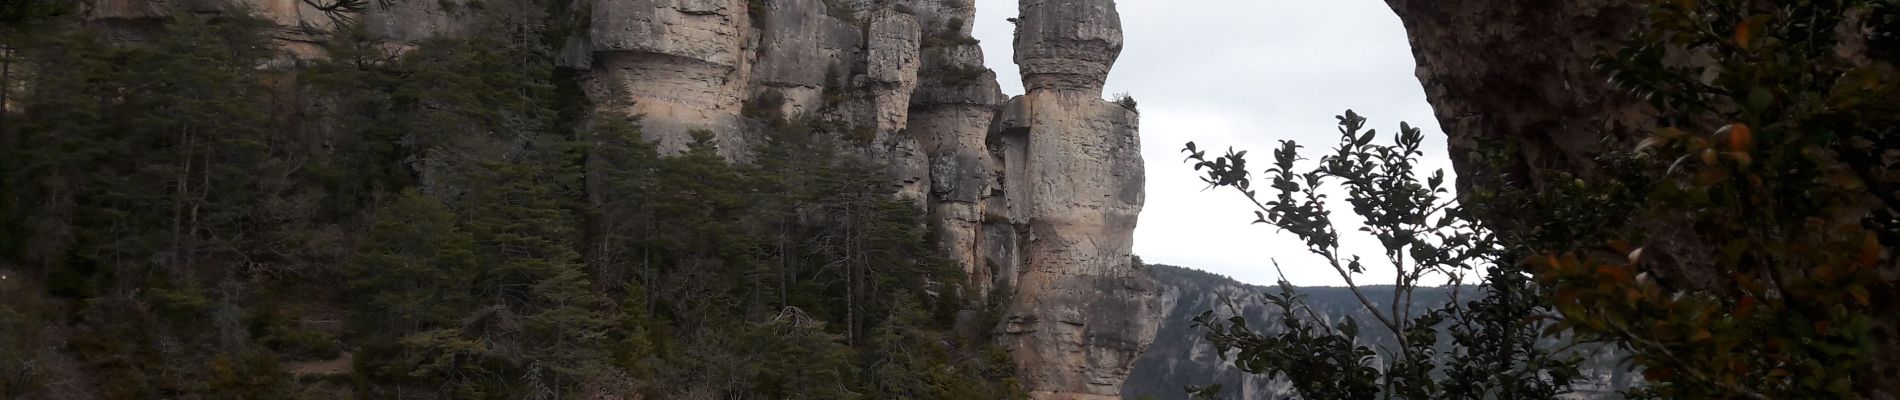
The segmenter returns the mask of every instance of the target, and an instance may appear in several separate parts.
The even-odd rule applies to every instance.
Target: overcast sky
[[[1369,118],[1368,127],[1378,129],[1383,143],[1403,120],[1426,131],[1426,168],[1451,170],[1443,149],[1444,140],[1414,73],[1415,67],[1402,25],[1390,9],[1380,0],[1119,0],[1118,5],[1125,33],[1125,48],[1107,81],[1106,94],[1129,92],[1140,102],[1143,152],[1147,169],[1147,201],[1135,234],[1135,252],[1149,262],[1204,269],[1255,284],[1272,284],[1276,279],[1270,259],[1278,259],[1290,281],[1302,285],[1339,285],[1340,277],[1304,251],[1297,239],[1265,225],[1250,225],[1252,206],[1234,190],[1208,191],[1178,150],[1191,140],[1215,154],[1228,146],[1253,150],[1255,165],[1265,165],[1277,140],[1295,140],[1307,146],[1305,155],[1328,151],[1337,140],[1334,116],[1349,108]],[[1005,92],[1013,96],[1023,92],[1017,68],[1011,59],[1013,27],[1005,19],[1018,15],[1016,0],[977,0],[976,37],[982,41],[989,67],[996,70]],[[1369,259],[1383,259],[1356,233],[1342,225],[1347,245]],[[1381,268],[1359,283],[1390,283],[1393,273]]]

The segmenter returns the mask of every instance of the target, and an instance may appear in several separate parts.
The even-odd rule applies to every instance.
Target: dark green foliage
[[[270,243],[260,238],[272,211],[264,208],[283,200],[288,190],[271,180],[289,168],[272,160],[274,148],[287,140],[271,127],[270,106],[280,99],[267,89],[267,75],[254,68],[274,53],[259,20],[240,18],[213,20],[191,16],[177,18],[143,46],[111,47],[86,34],[53,25],[31,28],[31,34],[6,36],[12,70],[0,86],[32,88],[6,100],[16,107],[0,127],[5,184],[0,237],[9,238],[0,267],[24,282],[44,283],[48,295],[62,297],[33,312],[50,320],[76,321],[73,329],[44,343],[68,343],[67,354],[116,384],[96,389],[98,397],[148,397],[168,391],[216,390],[207,386],[226,378],[249,380],[256,369],[234,367],[232,376],[206,367],[212,355],[240,361],[233,366],[267,365],[271,356],[242,350],[242,336],[242,277],[276,263],[263,252]],[[24,355],[26,365],[45,365],[44,354]],[[43,388],[19,388],[28,394]]]
[[[753,28],[764,28],[766,5],[767,0],[747,0],[746,7],[748,18]]]
[[[438,201],[411,190],[398,193],[391,203],[377,210],[359,248],[345,268],[348,292],[361,294],[350,297],[355,308],[349,315],[359,319],[349,322],[349,326],[365,330],[362,334],[373,334],[385,331],[420,332],[451,324],[459,319],[456,313],[473,307],[477,301],[471,294],[478,267],[473,241],[456,223],[455,214]]]
[[[931,77],[946,85],[954,86],[974,84],[991,72],[989,68],[960,65],[936,65],[932,64],[920,72],[920,76]]]
[[[1138,111],[1138,103],[1130,94],[1126,93],[1115,94],[1114,102],[1117,104],[1130,111]]]
[[[1258,207],[1255,223],[1269,224],[1298,236],[1312,254],[1342,277],[1361,306],[1377,321],[1371,327],[1395,338],[1395,346],[1371,346],[1356,318],[1333,321],[1312,308],[1291,284],[1281,281],[1279,292],[1265,295],[1277,325],[1260,331],[1239,315],[1218,319],[1210,309],[1193,319],[1196,326],[1207,329],[1207,339],[1240,370],[1286,378],[1301,397],[1324,399],[1391,398],[1427,399],[1554,398],[1570,392],[1580,359],[1538,342],[1541,324],[1533,319],[1550,312],[1522,268],[1499,262],[1511,256],[1486,227],[1469,219],[1458,205],[1443,197],[1448,193],[1442,171],[1422,178],[1414,172],[1423,134],[1402,122],[1394,145],[1375,145],[1376,131],[1364,130],[1365,119],[1349,110],[1339,119],[1340,145],[1308,172],[1295,172],[1300,146],[1287,140],[1273,153],[1274,164],[1263,171],[1271,180],[1270,198],[1258,195],[1243,150],[1210,159],[1192,142],[1184,150],[1211,187],[1234,187]],[[1385,252],[1385,263],[1398,278],[1378,304],[1355,279],[1373,265],[1356,256],[1343,254],[1324,188],[1327,182],[1337,182],[1347,194],[1344,200]],[[1434,274],[1452,281],[1450,304],[1415,300],[1420,280]],[[1486,268],[1478,286],[1485,292],[1475,299],[1460,297],[1464,279],[1478,268]],[[1191,389],[1196,396],[1217,397],[1219,387]]]
[[[1574,189],[1535,194],[1505,193],[1506,203],[1610,205],[1611,215],[1559,207],[1554,222],[1538,225],[1573,245],[1544,247],[1532,260],[1566,323],[1580,337],[1630,349],[1630,363],[1642,367],[1651,384],[1631,397],[1696,398],[1858,398],[1887,396],[1900,386],[1893,376],[1895,286],[1889,274],[1897,241],[1900,172],[1882,158],[1900,138],[1900,82],[1891,45],[1895,29],[1892,1],[1690,2],[1653,2],[1631,46],[1603,55],[1597,65],[1613,84],[1645,99],[1660,112],[1650,136],[1630,149],[1605,156],[1622,164],[1611,177],[1623,182],[1577,179]],[[1695,53],[1707,61],[1689,66],[1677,64],[1669,54]],[[1556,226],[1573,221],[1602,223],[1578,226]]]
[[[769,89],[756,95],[742,103],[741,115],[751,118],[772,123],[782,124],[787,117],[782,110],[786,100],[783,94],[777,90]]]
[[[0,281],[0,396],[11,398],[21,398],[37,394],[52,378],[44,366],[39,365],[38,359],[41,348],[50,344],[51,340],[39,326],[48,319],[48,304],[31,291],[24,281],[26,277],[8,273],[0,268],[0,275],[7,275],[7,279]]]
[[[825,107],[834,107],[842,103],[848,99],[847,83],[840,70],[836,68],[827,68],[824,80],[824,85],[822,93],[823,102]]]
[[[952,17],[946,21],[945,25],[938,29],[927,29],[921,40],[920,47],[925,48],[965,46],[976,45],[980,43],[978,39],[962,34],[967,22],[962,17]]]
[[[858,19],[856,13],[855,6],[857,2],[846,0],[824,0],[828,16],[847,23],[854,26],[861,26],[863,22]]]
[[[70,398],[332,398],[344,392],[367,398],[789,398],[1020,398],[1008,361],[985,340],[948,334],[965,278],[927,242],[921,211],[895,197],[879,167],[837,138],[849,129],[778,117],[752,166],[725,161],[705,131],[683,153],[664,157],[626,116],[595,113],[545,44],[576,28],[525,1],[489,1],[475,12],[484,37],[428,39],[398,53],[354,27],[335,33],[326,59],[289,69],[258,68],[277,56],[263,20],[180,16],[144,43],[108,44],[76,28],[48,24],[29,39],[7,35],[9,71],[0,87],[32,87],[8,101],[19,108],[0,119],[0,217],[0,368],[0,394],[54,397],[51,377],[84,377],[100,384]],[[344,364],[348,371],[334,375],[318,366]]]

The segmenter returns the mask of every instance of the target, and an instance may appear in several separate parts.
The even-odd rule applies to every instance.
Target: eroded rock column
[[[869,110],[875,134],[872,151],[888,165],[888,173],[897,186],[899,196],[912,202],[921,208],[926,202],[924,188],[928,186],[927,158],[918,139],[907,133],[911,95],[917,90],[922,62],[919,50],[923,31],[915,16],[885,8],[870,14],[867,30],[865,87],[869,90]]]
[[[1024,251],[1027,260],[1001,328],[1002,343],[1011,349],[1033,398],[1045,400],[1119,399],[1120,387],[1138,356],[1152,340],[1157,327],[1156,290],[1151,278],[1131,264],[1132,234],[1144,199],[1144,167],[1140,156],[1137,113],[1101,99],[1103,84],[1122,46],[1120,22],[1113,0],[1023,0],[1014,52],[1028,92],[1005,105],[1001,129],[1024,140],[1019,176],[1026,181],[1009,184],[1027,192],[1028,239]]]
[[[912,2],[925,28],[920,52],[924,61],[918,89],[911,97],[908,135],[918,139],[928,160],[929,209],[941,248],[967,272],[971,284],[964,296],[982,303],[996,284],[995,278],[1007,273],[1011,279],[1019,256],[1011,250],[1015,245],[1013,223],[1003,214],[1003,207],[988,207],[1006,194],[995,182],[1001,165],[990,146],[991,124],[1003,97],[993,71],[985,67],[982,49],[970,35],[975,6],[973,0],[933,1]],[[1005,233],[986,238],[985,230]]]

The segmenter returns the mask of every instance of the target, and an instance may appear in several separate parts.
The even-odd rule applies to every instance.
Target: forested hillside
[[[641,137],[639,120],[595,114],[548,44],[571,26],[533,1],[482,1],[482,36],[436,39],[405,50],[343,31],[326,48],[330,58],[287,65],[268,36],[276,29],[261,21],[227,15],[209,19],[185,13],[136,37],[101,37],[51,12],[10,13],[0,36],[6,51],[0,135],[0,397],[13,398],[743,398],[1020,398],[1010,360],[986,335],[951,333],[958,311],[966,309],[963,273],[936,254],[915,206],[897,201],[885,175],[823,121],[760,117],[769,142],[750,164],[728,164],[705,134],[683,154],[662,157]]]
[[[1205,337],[1205,331],[1192,326],[1193,317],[1209,310],[1222,317],[1239,316],[1251,321],[1261,321],[1264,330],[1279,331],[1276,321],[1279,311],[1263,300],[1262,294],[1276,292],[1275,288],[1245,284],[1228,277],[1195,269],[1150,263],[1146,268],[1162,286],[1163,320],[1155,342],[1137,363],[1122,392],[1126,399],[1190,399],[1186,386],[1221,385],[1223,398],[1234,400],[1281,399],[1298,394],[1287,380],[1260,374],[1250,374],[1233,367],[1231,357],[1225,360]],[[1583,358],[1583,377],[1572,385],[1576,391],[1570,398],[1599,399],[1621,398],[1616,392],[1629,389],[1641,379],[1620,362],[1624,356],[1604,346],[1584,344],[1571,353]],[[1304,303],[1334,324],[1349,318],[1368,324],[1377,319],[1357,302],[1350,289],[1343,287],[1299,287]],[[1421,287],[1414,302],[1422,307],[1441,307],[1452,295],[1450,287]],[[1364,344],[1382,348],[1395,348],[1396,342],[1390,333],[1368,329],[1361,338]],[[1363,290],[1376,304],[1389,304],[1390,286],[1368,285]],[[1567,338],[1552,337],[1541,340],[1545,345],[1555,348],[1570,344]],[[1469,302],[1475,294],[1476,287],[1466,287],[1461,296]]]
[[[1199,270],[1168,265],[1152,264],[1147,268],[1162,285],[1164,316],[1156,341],[1137,363],[1135,371],[1123,391],[1125,398],[1137,399],[1147,396],[1163,399],[1187,399],[1185,386],[1219,384],[1228,398],[1240,400],[1279,398],[1296,393],[1285,381],[1262,375],[1249,374],[1232,367],[1203,336],[1204,332],[1192,326],[1193,317],[1209,310],[1223,316],[1240,316],[1252,321],[1263,321],[1269,326],[1278,312],[1263,301],[1262,295],[1275,289],[1241,283],[1227,277]],[[1306,296],[1306,302],[1321,314],[1336,321],[1352,318],[1362,321],[1376,321],[1344,287],[1301,287],[1301,294]],[[1436,306],[1444,303],[1450,293],[1449,288],[1421,288],[1418,304]],[[1390,334],[1370,330],[1365,338],[1372,345],[1389,347],[1395,344]],[[1389,291],[1383,287],[1369,286],[1367,292],[1377,302],[1390,302]]]

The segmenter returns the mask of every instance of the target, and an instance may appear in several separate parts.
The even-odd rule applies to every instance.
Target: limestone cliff
[[[1144,179],[1135,112],[1100,99],[1103,82],[1121,47],[1119,20],[1111,1],[1023,2],[1017,54],[1029,94],[1005,102],[970,33],[973,1],[916,1],[885,5],[807,0],[773,2],[748,10],[735,1],[596,0],[590,35],[596,101],[645,116],[648,135],[668,150],[683,146],[690,130],[709,130],[729,156],[743,159],[751,142],[742,103],[755,99],[782,99],[781,115],[842,121],[870,133],[869,152],[887,163],[893,186],[929,210],[944,251],[970,274],[974,298],[1000,293],[1006,320],[994,329],[1020,366],[1027,388],[1040,399],[1117,398],[1134,360],[1154,337],[1156,314],[1152,280],[1129,264],[1133,228],[1142,204]]]
[[[642,116],[643,133],[665,153],[682,151],[698,133],[709,134],[723,156],[744,163],[776,119],[808,121],[861,146],[858,150],[884,163],[899,194],[926,209],[943,250],[970,274],[968,298],[975,299],[962,323],[971,334],[994,335],[1018,363],[1025,386],[1038,399],[1115,399],[1134,362],[1156,333],[1156,294],[1151,278],[1131,265],[1132,232],[1143,203],[1144,171],[1138,142],[1138,113],[1101,99],[1102,86],[1121,48],[1120,22],[1112,0],[1023,0],[1016,49],[1028,94],[1006,100],[971,34],[974,0],[577,0],[561,8],[581,27],[558,51],[561,65],[578,73],[586,94],[599,110]],[[321,45],[340,22],[361,24],[368,34],[401,46],[436,35],[471,35],[471,3],[462,0],[381,2],[342,19],[317,7],[333,0],[85,0],[85,18],[131,40],[176,7],[206,14],[251,9],[280,24],[289,59],[323,57]],[[999,302],[1005,319],[993,327],[974,318],[984,302]]]
[[[1154,280],[1131,264],[1132,233],[1143,202],[1145,179],[1137,132],[1137,113],[1101,99],[1102,85],[1122,45],[1119,16],[1112,0],[1061,0],[1021,2],[1014,53],[1028,93],[1009,102],[999,120],[1009,173],[1005,190],[1026,206],[1027,229],[1026,259],[1005,317],[1002,341],[1012,349],[1033,396],[1042,399],[1090,399],[1119,398],[1120,387],[1157,328]]]
[[[786,117],[839,121],[869,135],[868,152],[887,163],[893,186],[928,210],[944,251],[970,274],[972,298],[1000,294],[1005,321],[993,329],[1021,367],[1026,387],[1040,399],[1116,398],[1135,360],[1153,337],[1156,327],[1152,280],[1129,264],[1133,228],[1142,204],[1144,179],[1135,112],[1102,100],[1101,87],[1122,45],[1119,21],[1112,0],[1023,2],[1016,49],[1028,94],[1005,102],[975,40],[970,38],[974,1],[911,1],[887,3],[805,0],[771,1],[749,8],[735,0],[595,0],[590,37],[595,102],[644,117],[648,135],[665,149],[681,149],[693,130],[708,130],[729,157],[743,160],[756,135],[743,108],[751,101]]]

